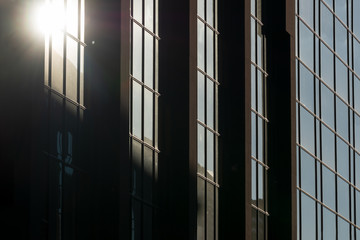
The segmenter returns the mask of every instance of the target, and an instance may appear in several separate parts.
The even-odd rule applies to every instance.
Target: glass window
[[[135,23],[133,23],[133,28],[132,55],[132,75],[137,79],[142,82],[142,28],[138,25]]]
[[[301,150],[301,157],[300,155],[301,163],[301,188],[307,192],[308,193],[315,197],[315,160],[308,154],[305,151]]]
[[[198,155],[197,157],[198,161],[198,172],[204,175],[205,175],[205,128],[198,124],[198,144],[197,149]]]
[[[301,213],[302,211],[301,218],[301,223],[302,229],[301,233],[302,237],[303,240],[315,240],[316,238],[316,229],[315,212],[316,214],[315,207],[315,202],[304,194],[301,194]]]
[[[323,219],[323,239],[330,240],[335,240],[336,238],[336,218],[335,214],[334,214],[324,207],[323,208]]]
[[[206,57],[207,62],[206,63],[207,67],[206,71],[209,76],[214,77],[214,38],[214,34],[212,30],[208,27],[206,29],[207,38],[206,36]]]
[[[336,40],[335,42],[336,44],[335,49],[339,56],[345,61],[347,61],[347,30],[339,21],[339,20],[335,18],[335,36]]]
[[[337,131],[340,135],[346,139],[348,139],[348,108],[340,99],[336,98],[336,108],[337,124]]]
[[[198,118],[201,122],[205,123],[205,78],[203,74],[199,72],[198,73],[198,80],[197,78],[198,84],[198,94],[197,98],[198,106]]]
[[[322,120],[332,128],[334,129],[335,128],[334,125],[334,95],[325,85],[321,84],[321,116]]]
[[[349,180],[349,149],[348,145],[339,138],[337,138],[337,172],[341,174],[340,175]]]
[[[300,34],[299,36],[300,40],[299,44],[300,56],[301,60],[311,69],[313,70],[314,68],[314,63],[313,65],[314,57],[314,37],[312,32],[300,21],[300,28],[299,26]]]
[[[303,146],[312,153],[314,153],[314,117],[308,112],[303,108],[301,106],[300,111],[300,121],[301,125],[300,130],[300,142],[302,146]]]
[[[300,72],[300,79],[300,101],[308,108],[312,111],[314,112],[314,75],[309,71],[301,64],[299,68]]]
[[[339,59],[336,59],[336,91],[347,103],[348,101],[348,74],[347,67],[342,63],[341,63]]]
[[[338,186],[337,190],[338,194],[338,212],[343,216],[348,219],[349,219],[349,187],[348,183],[347,183],[341,179],[342,178],[337,177],[337,182]],[[349,238],[344,238],[347,239]]]
[[[306,21],[309,26],[313,26],[313,18],[314,0],[299,0],[299,15]]]
[[[347,13],[346,15],[347,11],[347,0],[335,0],[335,12],[338,17],[339,17],[345,24],[347,20]]]
[[[332,209],[335,209],[335,177],[334,173],[330,171],[327,167],[323,166],[322,169],[322,174],[323,180],[322,178],[323,187],[322,185],[323,197],[323,202]]]
[[[320,22],[321,26],[320,30],[321,28],[320,34],[322,39],[332,48],[333,48],[333,15],[323,3],[321,3],[321,20]]]
[[[333,169],[335,169],[335,136],[328,128],[323,125],[322,125],[321,131],[322,129],[322,161],[328,165]]]
[[[205,71],[205,27],[203,23],[199,20],[198,21],[198,32],[197,37],[198,35],[197,44],[197,52],[198,50],[197,59],[197,67]]]
[[[322,43],[321,44],[321,78],[332,88],[334,88],[334,56],[332,52]]]

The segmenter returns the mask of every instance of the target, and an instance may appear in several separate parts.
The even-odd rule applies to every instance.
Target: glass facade
[[[132,239],[154,239],[153,227],[158,207],[157,204],[156,187],[158,172],[158,136],[157,132],[158,120],[157,116],[158,108],[158,98],[160,95],[158,91],[158,75],[157,71],[158,53],[158,41],[159,41],[157,21],[157,0],[131,0],[131,32],[130,91],[130,142],[132,170],[131,169],[132,181],[131,194],[132,198],[131,219],[131,233]]]
[[[269,168],[267,164],[267,126],[268,122],[267,115],[267,77],[268,75],[266,71],[266,39],[262,31],[263,24],[262,21],[262,0],[252,0],[251,3],[251,195],[252,217],[252,239],[267,239],[267,220],[269,215],[267,211],[267,172]]]
[[[297,165],[298,239],[360,239],[360,192],[359,185],[360,167],[359,128],[360,110],[359,45],[360,23],[359,18],[360,0],[296,0],[296,67],[297,155]]]
[[[45,75],[44,79],[47,112],[46,123],[46,131],[47,139],[44,153],[47,161],[45,165],[48,181],[46,191],[48,195],[46,215],[42,218],[43,224],[47,230],[49,239],[76,239],[77,235],[77,229],[79,224],[79,209],[81,197],[80,193],[81,183],[86,175],[80,155],[79,127],[83,117],[84,108],[84,49],[86,45],[84,41],[84,0],[47,0],[45,4],[57,10],[59,15],[63,16],[64,21],[63,25],[56,26],[45,33]]]
[[[217,239],[217,235],[218,187],[218,167],[217,146],[218,142],[217,121],[217,93],[219,84],[217,79],[217,41],[218,37],[217,24],[217,0],[197,0],[197,68],[198,72],[197,83],[197,159],[198,166],[197,173],[198,178],[197,187],[198,200],[197,235],[197,240],[206,239]]]

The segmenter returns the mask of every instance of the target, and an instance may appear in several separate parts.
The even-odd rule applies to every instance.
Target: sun
[[[50,34],[56,31],[63,30],[65,26],[65,13],[63,1],[56,1],[50,4],[48,0],[45,3],[37,7],[34,18],[36,27],[38,30],[44,34]]]

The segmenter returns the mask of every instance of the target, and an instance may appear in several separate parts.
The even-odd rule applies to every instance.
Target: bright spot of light
[[[65,14],[64,7],[62,1],[56,1],[59,3],[50,3],[48,2],[44,4],[39,6],[35,12],[35,16],[34,17],[36,28],[41,32],[45,34],[49,34],[54,32],[58,30],[63,30],[65,26]]]

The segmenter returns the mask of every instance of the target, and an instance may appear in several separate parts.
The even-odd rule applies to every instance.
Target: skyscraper
[[[300,240],[359,239],[360,197],[360,96],[360,39],[360,0],[246,0],[235,3],[221,0],[113,0],[105,1],[83,0],[50,0],[12,1],[0,2],[0,92],[2,113],[0,120],[0,169],[1,194],[0,211],[6,222],[2,227],[16,239],[192,239],[202,240],[231,239],[261,240],[296,239]]]

